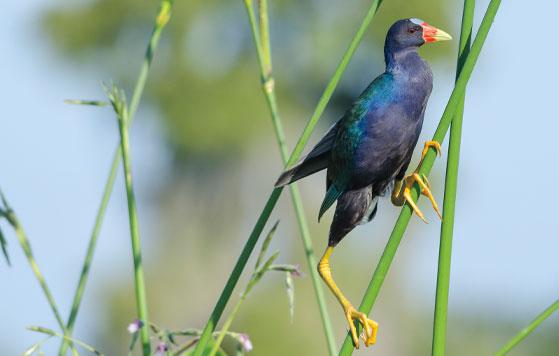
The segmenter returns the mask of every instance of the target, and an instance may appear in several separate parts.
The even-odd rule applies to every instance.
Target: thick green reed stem
[[[432,356],[444,356],[446,344],[446,334],[451,263],[452,245],[457,190],[458,170],[459,165],[465,93],[460,98],[450,129],[450,133],[445,183],[445,189],[443,207],[443,216],[441,230],[435,307],[434,316],[432,351]],[[475,0],[465,0],[462,21],[457,63],[457,79],[469,52],[471,41],[475,4]]]
[[[259,0],[259,32],[257,29],[256,19],[252,0],[245,0],[245,6],[247,11],[259,62],[262,89],[264,93],[272,119],[276,138],[280,151],[283,163],[286,164],[289,158],[289,152],[286,145],[283,124],[278,109],[275,91],[275,81],[272,75],[272,64],[269,37],[269,24],[267,6],[267,0]],[[327,308],[323,290],[316,267],[317,262],[314,251],[302,200],[299,190],[296,184],[291,184],[290,187],[293,203],[300,231],[309,270],[318,304],[328,349],[330,355],[335,355],[336,351],[336,347],[330,319]]]
[[[274,188],[251,233],[216,304],[204,329],[201,337],[194,352],[194,356],[200,356],[211,337],[238,280],[253,250],[264,227],[281,194],[283,188]],[[366,30],[369,26],[382,0],[372,0],[368,11],[364,19],[356,33],[331,79],[327,85],[317,105],[288,161],[286,166],[290,166],[298,160],[318,121],[321,116],[350,60],[353,56]]]
[[[115,151],[108,178],[105,185],[101,202],[96,217],[80,276],[75,293],[69,317],[67,323],[66,331],[64,340],[59,351],[59,355],[65,355],[69,341],[68,338],[71,337],[85,289],[97,242],[115,181],[121,157],[121,149],[119,145]],[[139,105],[153,58],[162,31],[170,18],[171,12],[171,8],[173,1],[163,0],[160,5],[159,11],[148,44],[129,107],[129,120],[132,121]]]
[[[148,324],[149,325],[147,301],[144,274],[143,269],[140,238],[136,202],[133,186],[129,142],[129,117],[126,108],[121,112],[117,111],[121,141],[121,148],[127,198],[130,230],[133,260],[135,283],[135,291],[138,317],[142,322],[144,326],[140,330],[140,336],[142,344],[143,354],[145,356],[151,355],[151,349]]]
[[[460,102],[464,94],[467,83],[470,77],[498,10],[501,0],[491,0],[489,4],[472,46],[469,54],[465,61],[462,69],[432,140],[439,142],[443,141]],[[406,229],[412,214],[410,207],[407,203],[402,209],[397,221],[369,284],[362,301],[359,310],[368,314],[372,308]],[[436,156],[435,149],[430,148],[419,170],[420,175],[428,175],[434,163]],[[340,351],[339,355],[350,355],[354,349],[351,336],[348,334]],[[412,190],[412,198],[416,202],[419,194],[419,188],[416,184]]]
[[[534,331],[539,325],[556,311],[559,310],[559,298],[551,305],[533,320],[529,325],[524,328],[517,334],[505,345],[498,351],[496,352],[495,356],[503,356],[505,355]]]

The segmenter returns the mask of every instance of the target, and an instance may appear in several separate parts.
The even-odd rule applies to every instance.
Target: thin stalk
[[[450,128],[450,133],[445,183],[445,189],[443,205],[443,216],[441,230],[437,282],[434,316],[432,354],[434,356],[444,356],[446,345],[446,334],[449,289],[453,232],[457,189],[458,171],[465,95],[463,94],[458,104],[455,115]],[[465,0],[464,5],[457,63],[457,72],[456,77],[457,79],[470,50],[475,4],[475,0]]]
[[[124,108],[120,113],[117,111],[121,143],[121,147],[126,189],[128,206],[132,251],[133,257],[137,311],[139,318],[145,326],[140,329],[140,335],[144,356],[149,356],[151,353],[151,349],[149,337],[149,328],[146,326],[149,325],[148,311],[141,252],[141,245],[137,212],[136,201],[133,186],[130,154],[128,126],[129,125],[127,108]]]
[[[49,304],[57,322],[62,331],[65,331],[65,326],[60,314],[53,296],[39,267],[33,254],[29,240],[23,228],[14,211],[10,207],[5,204],[6,211],[0,211],[0,214],[4,216],[13,228],[16,234],[19,243],[37,280],[38,281]],[[3,203],[6,203],[5,199]]]
[[[432,140],[439,142],[443,141],[463,95],[468,81],[470,77],[498,10],[501,0],[491,0],[489,4],[472,46],[469,54],[465,61],[461,72],[446,106],[441,119]],[[407,203],[402,209],[385,248],[362,300],[359,310],[368,314],[372,308],[377,297],[411,217],[412,211]],[[428,175],[432,168],[436,157],[435,149],[430,148],[419,170],[420,175]],[[340,355],[349,355],[353,352],[354,346],[350,335],[348,334],[340,351]],[[411,194],[414,201],[417,201],[419,193],[419,187],[415,184]]]
[[[194,351],[193,356],[200,356],[212,335],[225,307],[252,252],[264,227],[270,216],[284,188],[275,188],[269,197],[235,265],[219,298],[205,326],[199,342]],[[290,166],[298,160],[304,148],[316,126],[321,116],[350,60],[353,56],[366,30],[370,24],[375,13],[383,0],[372,0],[368,11],[364,19],[351,42],[323,93],[296,146],[292,152],[286,166]]]
[[[251,0],[245,0],[245,4],[247,11],[260,66],[261,83],[264,94],[270,111],[276,138],[280,151],[283,163],[286,164],[289,158],[289,153],[286,145],[283,125],[278,110],[275,92],[275,82],[272,74],[271,53],[269,41],[269,31],[267,5],[267,0],[259,0],[259,8],[260,32],[257,31],[256,20],[254,13],[254,9]],[[334,355],[336,351],[336,346],[322,286],[320,283],[320,278],[316,269],[317,260],[314,251],[302,200],[299,190],[296,184],[291,184],[290,188],[292,199],[305,252],[309,271],[312,281],[320,313],[329,352],[330,355]]]
[[[225,337],[242,304],[246,299],[247,295],[245,291],[233,309],[224,323],[210,352],[209,351],[209,356],[214,356],[217,352]]]
[[[241,295],[239,300],[226,320],[222,329],[217,336],[216,342],[213,344],[208,356],[214,356],[217,352],[226,334],[230,334],[229,329],[238,312],[240,307],[256,284],[260,281],[266,273],[272,270],[273,263],[279,255],[279,251],[274,253],[263,263],[263,259],[269,247],[270,242],[277,228],[279,220],[271,229],[263,243],[255,265],[255,267],[250,279]]]
[[[505,345],[498,351],[496,352],[495,356],[501,356],[505,355],[518,344],[521,342],[536,329],[539,325],[556,311],[559,310],[559,299],[558,299],[533,320],[529,325],[524,328],[517,334]]]
[[[72,336],[73,331],[78,312],[80,307],[93,258],[98,238],[112,191],[116,177],[118,168],[120,164],[120,155],[118,158],[113,160],[103,195],[101,203],[99,207],[95,222],[86,253],[80,276],[74,296],[69,317],[66,326],[66,331],[59,352],[59,356],[65,355],[67,350],[68,345]],[[116,153],[120,153],[120,146]]]
[[[67,337],[71,337],[84,292],[97,243],[98,238],[112,192],[118,169],[120,165],[121,153],[120,144],[115,151],[109,174],[105,186],[101,202],[96,217],[80,276],[76,289],[69,317],[66,326],[66,331],[64,340],[59,351],[59,355],[65,355],[69,341]],[[162,0],[160,6],[144,57],[143,62],[134,89],[132,98],[129,107],[129,120],[132,122],[140,102],[154,54],[158,44],[161,33],[170,18],[171,12],[171,8],[173,1]]]

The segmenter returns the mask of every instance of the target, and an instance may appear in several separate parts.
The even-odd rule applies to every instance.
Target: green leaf
[[[134,332],[132,335],[131,341],[129,347],[129,351],[128,355],[131,355],[139,338],[140,333],[138,332]]]
[[[297,276],[301,275],[301,272],[299,266],[297,265],[277,264],[279,265],[273,265],[268,268],[272,271],[289,272],[294,275]]]
[[[0,198],[2,202],[2,203],[7,210],[11,210],[10,209],[9,205],[6,199],[4,194],[3,193],[1,189],[0,191]]]
[[[43,340],[38,342],[34,344],[22,353],[22,356],[30,356],[39,351],[42,345],[52,337],[50,336],[49,336]]]
[[[126,122],[127,120],[127,103],[126,96],[123,90],[115,85],[115,84],[111,82],[104,84],[104,88],[110,102],[119,120]]]
[[[0,246],[2,250],[2,252],[5,258],[8,265],[9,266],[11,266],[11,264],[9,256],[7,250],[7,241],[1,229],[0,230]]]
[[[200,330],[191,328],[192,329],[179,330],[175,330],[169,331],[169,335],[170,334],[174,336],[198,336],[202,333],[201,332]]]
[[[65,101],[63,102],[67,104],[78,105],[93,106],[97,106],[101,107],[109,105],[109,102],[106,101],[90,100],[70,99],[63,100]]]
[[[274,225],[267,235],[261,247],[260,252],[257,259],[255,267],[255,270],[258,270],[259,267],[265,254],[266,253],[270,243],[273,236],[274,235],[279,223],[279,219]]]
[[[270,267],[274,261],[279,255],[279,251],[278,251],[268,258],[268,259],[260,269],[254,273],[246,288],[244,295],[248,295],[250,291],[256,283],[258,283],[262,277],[266,272],[270,270]]]

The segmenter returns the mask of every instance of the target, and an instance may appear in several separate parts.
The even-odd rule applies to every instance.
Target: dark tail
[[[377,211],[378,197],[373,195],[372,187],[370,186],[361,189],[348,191],[343,193],[339,196],[333,220],[330,228],[329,241],[329,246],[334,246],[340,242],[346,235],[358,225],[370,222],[374,217]]]

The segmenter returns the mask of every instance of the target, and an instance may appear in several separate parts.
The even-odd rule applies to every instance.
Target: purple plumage
[[[334,246],[356,226],[370,221],[376,213],[378,197],[384,193],[395,180],[402,180],[409,164],[420,134],[427,102],[432,89],[432,74],[428,64],[418,55],[418,48],[426,42],[423,27],[414,19],[404,19],[396,22],[388,32],[384,48],[386,71],[375,79],[351,106],[340,120],[331,128],[325,136],[301,162],[293,168],[283,173],[277,181],[276,186],[283,186],[321,170],[327,169],[327,191],[319,213],[319,218],[337,199],[338,203],[330,229],[329,246]]]

